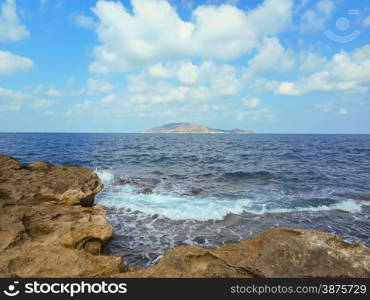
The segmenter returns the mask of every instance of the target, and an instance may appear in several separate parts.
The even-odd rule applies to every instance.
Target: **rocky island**
[[[233,277],[370,277],[370,248],[360,243],[346,243],[337,236],[323,232],[282,227],[273,228],[250,239],[239,243],[227,245],[214,250],[193,246],[182,246],[168,250],[156,265],[139,270],[127,265],[122,257],[107,256],[103,249],[113,235],[112,225],[107,221],[104,207],[94,206],[94,196],[104,188],[99,178],[92,170],[73,166],[57,166],[44,162],[24,164],[8,156],[0,155],[0,277]]]
[[[189,123],[170,123],[161,126],[146,130],[142,133],[167,133],[190,134],[252,134],[253,132],[248,130],[244,130],[236,129],[229,130],[215,129],[195,124]]]

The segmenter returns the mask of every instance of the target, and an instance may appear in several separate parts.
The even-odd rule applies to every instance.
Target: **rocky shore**
[[[167,251],[162,259],[156,265],[140,270],[127,266],[123,258],[104,255],[104,246],[113,235],[112,227],[107,220],[103,208],[94,204],[94,196],[104,188],[102,182],[92,170],[73,166],[56,166],[43,162],[36,162],[26,165],[8,156],[0,155],[0,277],[248,277],[370,277],[370,248],[360,243],[346,243],[337,236],[322,232],[281,227],[271,229],[249,240],[221,247],[215,250],[210,250],[194,246],[181,246]]]

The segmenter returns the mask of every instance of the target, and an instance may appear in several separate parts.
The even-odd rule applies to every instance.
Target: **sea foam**
[[[339,210],[355,213],[361,212],[362,205],[370,205],[369,203],[348,199],[329,205],[286,207],[275,207],[270,204],[258,203],[253,199],[246,198],[236,199],[226,199],[211,197],[181,196],[177,194],[155,189],[152,194],[140,194],[135,187],[129,185],[117,186],[113,186],[114,176],[108,170],[98,170],[97,173],[106,186],[106,191],[98,199],[98,203],[109,208],[123,209],[142,212],[148,215],[157,215],[174,220],[196,220],[200,221],[213,220],[222,220],[227,214],[241,214],[244,212],[256,214],[260,215],[270,213],[286,213],[300,211],[316,211]]]

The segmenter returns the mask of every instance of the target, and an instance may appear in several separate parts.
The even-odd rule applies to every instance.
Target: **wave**
[[[100,169],[94,169],[95,172],[102,181],[105,186],[108,186],[112,184],[114,180],[114,176],[113,173],[108,170]]]
[[[270,204],[264,203],[256,203],[256,201],[248,198],[236,199],[230,199],[211,197],[197,197],[189,196],[185,197],[155,188],[152,194],[143,194],[137,193],[137,187],[128,185],[120,186],[113,186],[114,178],[113,174],[106,170],[97,170],[97,173],[107,188],[104,193],[97,198],[98,203],[109,208],[123,209],[142,212],[148,215],[157,215],[174,220],[197,220],[201,221],[212,220],[221,220],[230,213],[235,214],[250,213],[254,214],[285,213],[304,211],[313,212],[317,211],[340,210],[355,213],[361,212],[363,206],[370,205],[370,203],[350,199],[330,204],[322,205],[309,205],[305,206],[285,207],[275,207]]]

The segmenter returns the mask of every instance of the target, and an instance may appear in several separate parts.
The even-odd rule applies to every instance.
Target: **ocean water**
[[[370,197],[370,135],[271,135],[265,134],[241,135],[82,134],[56,133],[0,133],[0,153],[10,155],[26,163],[42,160],[57,164],[71,164],[95,169],[105,184],[105,189],[96,197],[96,202],[106,208],[109,219],[115,230],[115,235],[106,248],[107,253],[123,256],[130,264],[140,267],[155,263],[167,249],[180,245],[197,245],[210,248],[247,239],[272,227],[281,226],[320,230],[340,235],[346,242],[358,241],[370,245],[370,201],[363,200]]]

